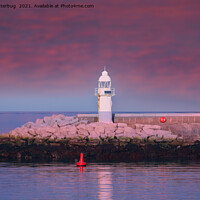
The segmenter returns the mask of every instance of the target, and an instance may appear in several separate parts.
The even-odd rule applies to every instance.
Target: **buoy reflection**
[[[80,169],[80,173],[82,174],[83,172],[83,168],[85,168],[85,166],[78,166],[76,167]]]

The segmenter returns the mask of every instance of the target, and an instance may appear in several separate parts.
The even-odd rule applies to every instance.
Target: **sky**
[[[112,80],[112,86],[117,91],[113,99],[113,112],[200,112],[200,0],[66,0],[36,0],[30,2],[32,7],[36,4],[93,4],[95,8],[27,8],[22,9],[0,8],[0,111],[97,111],[97,99],[94,95],[94,89],[97,85],[98,79],[105,65]],[[20,0],[1,0],[0,4],[18,4],[28,1]]]

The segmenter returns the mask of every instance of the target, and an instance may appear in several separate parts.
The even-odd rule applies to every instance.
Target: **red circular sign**
[[[160,120],[160,122],[164,123],[164,121],[165,123],[167,119],[165,117],[161,117]]]

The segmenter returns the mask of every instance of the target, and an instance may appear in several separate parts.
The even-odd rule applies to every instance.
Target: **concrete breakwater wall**
[[[125,123],[130,126],[134,124],[142,124],[159,125],[170,124],[185,123],[189,124],[190,123],[200,123],[200,113],[155,113],[135,114],[126,114],[120,113],[122,114],[113,114],[113,122],[116,123]],[[98,114],[79,114],[76,116],[80,119],[78,120],[87,120],[90,122],[97,122],[98,120]],[[168,120],[164,123],[161,123],[160,120],[161,117],[164,117]]]
[[[145,124],[158,125],[184,123],[200,123],[200,113],[151,113],[147,114],[115,114],[114,118],[114,122],[116,123],[121,122],[126,123],[129,125],[136,124],[134,123],[141,124]],[[161,123],[160,120],[161,117],[165,117],[166,118],[166,122],[165,123]]]
[[[88,120],[89,123],[96,122],[98,122],[98,114],[78,114],[76,115],[79,120]]]

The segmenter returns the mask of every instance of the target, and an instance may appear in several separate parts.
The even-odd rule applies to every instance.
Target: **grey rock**
[[[124,132],[124,128],[118,128],[115,132],[116,135],[123,134]]]
[[[33,122],[29,122],[25,124],[22,126],[26,128],[30,128],[34,127],[34,123]]]
[[[65,120],[65,116],[62,114],[58,114],[60,115],[52,115],[52,118],[54,121]]]
[[[54,140],[57,138],[55,135],[51,135],[49,139]]]
[[[117,126],[121,128],[123,127],[127,127],[127,124],[125,123],[117,123]]]
[[[37,134],[35,130],[31,128],[27,130],[29,131],[28,132],[30,136],[31,137],[38,135]]]
[[[72,125],[73,124],[75,123],[78,122],[78,118],[75,118],[70,121]]]
[[[78,118],[68,117],[67,117],[63,120],[58,120],[57,123],[59,127],[70,125],[75,123],[78,122]]]
[[[72,138],[74,138],[78,136],[77,132],[68,132],[67,137]]]
[[[104,133],[104,127],[102,126],[98,126],[96,127],[95,128],[95,132],[99,134]]]
[[[39,135],[40,137],[45,138],[51,137],[53,134],[50,132],[43,132],[42,135]]]
[[[87,120],[80,120],[79,123],[82,124],[88,124],[90,122]]]
[[[89,125],[94,128],[99,127],[104,125],[104,123],[94,122],[92,123],[89,124]]]
[[[52,119],[52,117],[51,116],[47,116],[45,117],[44,117],[43,121],[45,122],[43,123],[49,124],[50,124],[50,123]]]
[[[71,122],[67,120],[59,120],[61,121],[57,121],[58,128],[59,127],[61,127],[66,126],[71,124]]]
[[[88,136],[89,139],[99,139],[100,134],[96,133],[98,132],[92,131],[91,131]]]
[[[76,127],[78,130],[82,129],[86,129],[86,125],[84,124],[80,124]]]
[[[78,129],[78,135],[82,137],[88,136],[89,134],[87,130],[80,129],[79,131]]]
[[[91,124],[87,124],[85,127],[85,131],[86,130],[89,132],[94,131],[95,128],[91,126],[89,125]]]
[[[144,125],[143,128],[143,130],[147,130],[151,129],[156,130],[160,130],[161,128],[161,126],[157,125]]]
[[[35,123],[37,125],[45,123],[44,122],[44,120],[42,119],[37,119]]]
[[[67,137],[69,130],[69,128],[67,127],[60,127],[59,130],[61,135],[64,135],[62,136]]]
[[[142,129],[143,131],[144,124],[135,124],[137,130],[138,129]]]

